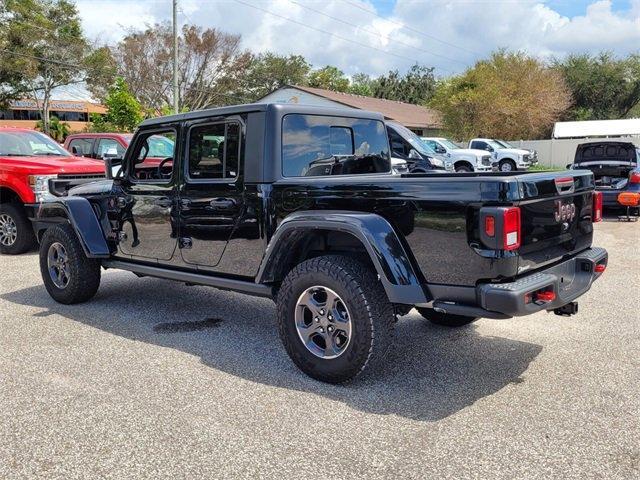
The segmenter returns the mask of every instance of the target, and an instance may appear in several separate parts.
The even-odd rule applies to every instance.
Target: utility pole
[[[177,0],[173,0],[173,103],[174,113],[179,113],[179,101],[178,78],[178,44],[177,11]]]

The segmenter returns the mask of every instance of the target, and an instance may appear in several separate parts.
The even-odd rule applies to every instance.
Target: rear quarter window
[[[382,121],[366,119],[300,114],[288,114],[283,118],[282,133],[282,174],[286,177],[368,174],[389,172],[391,167],[389,149],[385,126]]]

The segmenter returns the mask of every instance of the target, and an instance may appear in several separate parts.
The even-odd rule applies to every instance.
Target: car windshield
[[[26,132],[24,131],[6,131],[0,133],[0,155],[5,156],[70,156],[70,153],[65,150],[49,137],[39,132],[33,131]]]
[[[421,140],[420,137],[410,130],[403,126],[398,124],[393,124],[393,129],[395,129],[399,135],[405,139],[411,146],[413,148],[420,153],[425,156],[433,156],[435,153],[435,151]]]
[[[488,144],[495,149],[499,150],[500,149],[509,148],[511,147],[507,147],[498,142],[494,140],[487,140],[487,144]]]
[[[447,139],[439,139],[438,141],[447,148],[452,149],[460,149],[460,147],[451,141]]]
[[[496,140],[494,141],[501,145],[502,145],[503,148],[516,148],[507,142],[503,140]]]

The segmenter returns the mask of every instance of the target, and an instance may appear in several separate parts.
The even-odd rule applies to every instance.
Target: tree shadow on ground
[[[522,374],[541,351],[542,346],[510,339],[480,335],[473,324],[459,329],[449,329],[429,324],[414,313],[399,320],[396,331],[396,348],[380,371],[345,386],[328,385],[310,379],[296,369],[281,346],[277,333],[274,304],[269,301],[203,287],[192,287],[156,279],[140,279],[126,272],[109,272],[103,276],[101,289],[93,300],[81,305],[67,306],[55,303],[41,285],[0,295],[6,301],[44,309],[33,316],[45,318],[55,314],[116,335],[182,351],[200,357],[205,365],[238,377],[262,384],[307,392],[342,402],[359,411],[380,414],[393,414],[417,420],[434,421],[447,417],[512,383],[520,383]]]

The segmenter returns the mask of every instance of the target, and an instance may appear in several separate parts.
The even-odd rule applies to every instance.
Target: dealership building
[[[258,100],[259,103],[282,103],[312,105],[326,107],[350,108],[381,113],[386,119],[398,122],[420,136],[437,136],[441,133],[442,127],[441,117],[437,111],[421,106],[397,101],[382,99],[303,86],[294,85],[281,87]]]
[[[59,120],[68,124],[71,132],[80,132],[85,130],[92,114],[102,115],[106,113],[106,108],[100,104],[84,101],[52,100],[50,103],[50,117],[56,116]],[[41,101],[36,102],[35,100],[25,99],[10,102],[8,110],[0,110],[0,127],[5,126],[28,128],[35,128],[36,124],[41,118],[40,109],[41,105]]]

